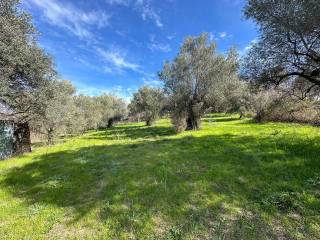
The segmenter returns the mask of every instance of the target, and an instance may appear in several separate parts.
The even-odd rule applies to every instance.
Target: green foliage
[[[36,123],[43,127],[47,136],[48,143],[51,144],[53,143],[53,137],[59,134],[68,132],[68,127],[71,131],[75,131],[77,125],[72,126],[77,114],[76,115],[77,110],[73,100],[73,94],[75,93],[75,89],[71,83],[67,81],[53,81],[51,84],[52,95],[47,97],[46,106],[44,115],[40,116]],[[77,118],[77,122],[81,119]]]
[[[112,95],[104,94],[94,99],[97,101],[98,107],[99,110],[101,115],[101,119],[99,120],[98,127],[100,128],[113,127],[113,123],[120,120],[127,115],[127,108],[126,104],[122,99]]]
[[[82,133],[88,130],[101,128],[112,127],[114,122],[121,120],[127,113],[127,108],[125,102],[116,96],[104,94],[98,97],[80,96],[75,96],[76,88],[68,81],[64,81],[52,80],[50,86],[50,95],[47,95],[45,103],[45,112],[36,119],[31,122],[34,131],[45,135],[49,144],[52,144],[55,138],[62,135],[70,134],[74,135]]]
[[[227,56],[222,55],[217,53],[215,43],[208,40],[208,34],[203,34],[198,37],[190,37],[186,38],[177,56],[172,63],[166,62],[162,70],[159,74],[160,79],[164,82],[164,88],[165,92],[168,96],[173,116],[172,117],[173,123],[180,123],[176,128],[180,132],[183,126],[182,122],[186,120],[188,130],[196,130],[200,128],[201,123],[200,119],[206,111],[211,107],[217,109],[222,108],[226,109],[226,103],[231,101],[226,100],[226,96],[230,93],[232,87],[240,83],[237,76],[238,60],[238,56],[235,49],[231,49]],[[181,119],[181,117],[186,117],[186,119]]]
[[[83,129],[88,130],[94,129],[98,129],[99,124],[101,120],[102,116],[101,108],[96,98],[88,96],[83,95],[79,95],[74,97],[74,100],[77,107],[78,108],[81,115],[84,119],[84,124]]]
[[[46,97],[49,93],[50,80],[55,77],[55,72],[52,65],[51,57],[46,54],[37,44],[37,33],[31,21],[31,16],[20,9],[18,0],[0,0],[0,31],[1,35],[0,40],[0,98],[14,108],[21,121],[26,121],[32,118],[36,118],[39,114],[43,114],[45,110],[45,102]]]
[[[283,0],[279,1],[269,0],[248,0],[244,10],[246,17],[256,22],[260,30],[260,37],[251,49],[247,57],[244,62],[245,69],[244,70],[246,76],[251,80],[258,80],[264,83],[280,84],[285,83],[291,86],[298,77],[313,87],[320,86],[320,45],[319,30],[320,32],[319,17],[320,1],[316,0]]]
[[[138,92],[134,94],[133,98],[129,106],[130,111],[131,115],[142,114],[145,121],[146,121],[146,125],[151,126],[159,116],[163,106],[164,102],[164,94],[162,90],[157,88],[153,88],[145,86],[145,87],[140,88]]]
[[[168,120],[158,121],[154,127],[147,127],[140,123],[120,124],[111,129],[90,132],[57,145],[37,149],[32,153],[0,162],[0,238],[11,239],[31,238],[36,239],[48,238],[63,239],[239,239],[320,239],[319,164],[320,133],[317,128],[303,125],[277,123],[253,124],[247,119],[239,120],[236,115],[215,114],[202,118],[203,124],[201,131],[187,132],[175,135]]]

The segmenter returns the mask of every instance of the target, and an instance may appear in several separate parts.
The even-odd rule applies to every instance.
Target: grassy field
[[[289,124],[254,124],[247,120],[238,120],[233,116],[215,115],[204,119],[203,130],[195,132],[186,132],[178,135],[174,134],[168,120],[160,120],[155,127],[145,127],[142,123],[121,125],[106,131],[91,132],[52,147],[40,147],[30,154],[0,162],[0,239],[320,239],[320,130],[314,127]]]

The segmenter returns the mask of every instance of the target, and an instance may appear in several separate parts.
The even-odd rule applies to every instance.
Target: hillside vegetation
[[[248,119],[238,120],[237,116],[215,115],[204,117],[202,130],[184,132],[175,136],[168,120],[159,120],[154,127],[145,127],[142,123],[122,124],[104,131],[93,131],[51,147],[42,147],[29,154],[0,162],[0,239],[258,239],[320,239],[320,134],[318,129],[310,126],[278,123],[254,124]]]

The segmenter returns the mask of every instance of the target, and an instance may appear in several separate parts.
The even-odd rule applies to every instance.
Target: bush
[[[254,113],[254,119],[258,122],[274,121],[275,122],[287,122],[304,123],[316,125],[320,125],[320,111],[319,102],[314,100],[306,99],[301,100],[294,97],[289,94],[274,90],[262,90],[252,95],[251,100],[251,108]]]
[[[267,121],[267,117],[271,113],[273,108],[281,97],[276,91],[272,90],[261,90],[257,92],[252,94],[250,101],[250,103],[252,110],[255,114],[254,120],[258,122],[262,122]]]
[[[171,119],[173,126],[174,124],[174,129],[176,133],[180,133],[184,131],[186,129],[187,125],[187,113],[185,112],[176,111],[172,113]]]

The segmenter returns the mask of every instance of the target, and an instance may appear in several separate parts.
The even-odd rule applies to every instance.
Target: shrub
[[[174,129],[176,133],[180,133],[184,131],[186,129],[187,125],[187,113],[182,111],[176,111],[172,113],[171,119],[173,126],[174,124]]]

